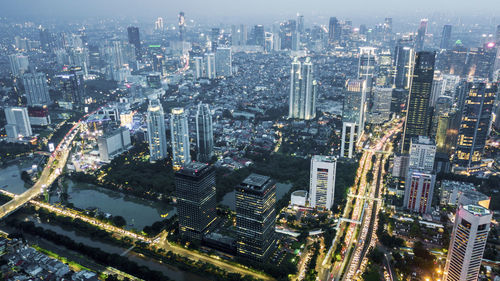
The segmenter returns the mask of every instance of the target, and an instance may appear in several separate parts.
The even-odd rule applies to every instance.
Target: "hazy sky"
[[[299,12],[310,18],[317,15],[330,16],[336,16],[340,18],[355,17],[380,17],[391,16],[395,18],[403,16],[422,16],[440,13],[451,16],[461,16],[470,14],[474,16],[489,17],[500,15],[500,0],[340,0],[244,0],[103,0],[1,0],[0,16],[54,17],[61,15],[68,17],[82,17],[97,16],[147,18],[160,16],[174,19],[180,10],[184,11],[187,17],[224,22],[239,18],[247,21],[253,19],[257,20],[284,17],[288,17]]]

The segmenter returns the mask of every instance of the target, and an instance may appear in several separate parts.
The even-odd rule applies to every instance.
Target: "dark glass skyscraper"
[[[418,52],[415,59],[415,63],[411,80],[404,131],[402,150],[404,153],[408,152],[411,138],[421,136],[429,136],[431,113],[431,109],[429,105],[432,84],[434,72],[435,56],[435,52]]]
[[[264,26],[262,25],[256,25],[255,24],[253,33],[255,44],[256,45],[264,47],[265,45],[265,37]]]
[[[203,238],[203,234],[207,232],[209,227],[216,219],[216,210],[215,169],[211,166],[203,163],[191,162],[183,167],[175,173],[175,179],[177,202],[177,210],[179,218],[179,227],[180,233],[183,237],[200,240]]]
[[[342,28],[336,17],[330,17],[329,21],[329,25],[328,34],[329,42],[340,41],[342,32]]]
[[[424,45],[427,28],[428,19],[422,19],[420,23],[419,30],[418,28],[417,34],[415,38],[415,49],[418,53],[418,51],[422,51],[424,49]]]
[[[201,102],[198,106],[196,116],[196,131],[197,153],[197,160],[200,162],[206,162],[210,161],[213,155],[213,127],[212,118],[208,104],[201,104]]]
[[[493,105],[498,88],[497,84],[478,82],[476,83],[468,83],[466,90],[467,95],[465,101],[462,112],[461,124],[459,130],[456,152],[456,158],[454,162],[454,171],[459,172],[464,172],[468,174],[477,172],[481,163],[482,154],[483,154],[492,115]]]
[[[256,174],[250,174],[241,184],[236,187],[236,223],[238,236],[237,247],[238,254],[247,258],[259,261],[265,261],[274,249],[276,238],[275,232],[276,210],[276,186],[274,181],[269,177]]]
[[[440,47],[442,49],[448,49],[450,46],[451,34],[452,30],[452,26],[450,25],[444,25],[443,28],[441,40]]]
[[[396,88],[401,89],[409,89],[410,80],[411,76],[411,72],[413,69],[413,65],[415,53],[411,45],[411,41],[407,40],[399,40],[395,48],[394,55],[394,79],[393,83]]]
[[[136,57],[138,58],[140,57],[141,45],[140,38],[139,29],[140,28],[131,26],[127,28],[128,36],[128,42],[134,46],[135,48]]]

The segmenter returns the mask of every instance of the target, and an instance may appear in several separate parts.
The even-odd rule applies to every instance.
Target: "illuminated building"
[[[420,23],[420,26],[417,32],[417,36],[415,38],[415,50],[418,52],[423,50],[424,49],[424,45],[427,28],[428,19],[422,19]]]
[[[392,96],[393,88],[388,88],[376,87],[373,89],[372,102],[372,106],[368,115],[367,116],[367,122],[371,124],[382,124],[390,119],[391,108]]]
[[[40,72],[33,73],[26,73],[22,76],[22,80],[24,85],[28,106],[38,105],[46,105],[51,103],[48,89],[47,80],[45,74]]]
[[[165,123],[164,112],[161,104],[159,100],[155,98],[156,99],[150,99],[147,114],[147,119],[148,137],[150,156],[150,162],[154,162],[163,159],[167,157],[167,143],[166,138]]]
[[[475,186],[471,183],[461,182],[455,181],[443,180],[441,184],[440,205],[446,206],[447,205],[457,206],[460,205],[477,205],[481,206],[485,208],[489,208],[491,198],[477,191]]]
[[[452,27],[451,25],[444,25],[443,28],[441,40],[440,44],[440,48],[443,49],[448,49],[450,46],[451,37]]]
[[[184,41],[185,29],[185,16],[184,12],[181,11],[179,14],[178,19],[179,38],[179,41]]]
[[[314,155],[311,160],[310,177],[310,187],[309,191],[310,205],[313,208],[321,208],[329,210],[332,208],[334,200],[336,169],[337,160],[335,157],[329,156]]]
[[[376,58],[375,54],[376,48],[370,47],[361,47],[360,50],[358,65],[358,79],[362,79],[365,80],[370,78],[373,79],[375,72],[376,62]]]
[[[29,62],[28,57],[20,54],[12,54],[8,56],[8,58],[9,62],[12,75],[12,76],[17,77],[19,77],[27,71],[29,67]]]
[[[135,50],[136,58],[139,59],[141,55],[141,45],[139,29],[140,28],[131,26],[127,28],[128,36],[128,42],[135,47]]]
[[[402,149],[403,153],[408,151],[411,138],[419,136],[428,136],[431,117],[431,109],[429,105],[431,94],[432,83],[434,74],[435,52],[418,52],[416,58],[413,72],[408,100],[407,112],[404,127]]]
[[[211,51],[214,52],[215,52],[218,46],[219,39],[220,33],[220,29],[218,28],[212,28],[211,31],[211,37],[210,35],[211,41]]]
[[[177,202],[177,211],[179,219],[179,231],[181,236],[192,239],[201,240],[204,234],[208,233],[210,225],[217,219],[216,210],[216,194],[215,169],[210,165],[195,162],[191,162],[183,167],[175,173],[174,177],[175,181]]]
[[[237,247],[237,251],[238,255],[261,262],[265,262],[274,249],[276,240],[275,228],[276,218],[276,184],[272,179],[266,176],[255,174],[251,174],[240,184],[236,188],[236,227],[238,236]]]
[[[202,162],[206,162],[210,161],[213,156],[213,147],[214,143],[213,136],[213,128],[212,117],[209,106],[206,104],[201,104],[201,102],[198,106],[196,116],[196,129],[197,151],[197,161]]]
[[[342,122],[343,124],[341,139],[341,144],[340,157],[351,158],[354,156],[359,127],[357,123],[347,122]]]
[[[352,79],[346,82],[343,104],[342,119],[343,122],[347,122],[354,123],[358,124],[359,135],[364,131],[364,127],[366,118],[366,105],[367,93],[366,80]]]
[[[192,60],[193,60],[192,64],[194,67],[194,77],[195,79],[199,79],[203,77],[203,58],[201,57],[193,57]]]
[[[436,151],[436,147],[435,142],[431,139],[427,137],[419,136],[411,140],[410,151],[409,165],[409,169],[418,170],[428,172],[432,172],[433,170]]]
[[[187,164],[191,162],[190,153],[189,131],[188,128],[188,120],[183,108],[173,108],[171,112],[170,126],[171,134],[172,156],[172,162],[174,170],[176,170]]]
[[[410,42],[403,40],[399,40],[394,53],[394,76],[393,85],[398,89],[409,89],[410,87],[411,77],[415,58],[415,54],[414,49],[410,46]]]
[[[213,53],[206,53],[204,56],[203,73],[203,77],[206,78],[211,79],[215,79],[216,77],[216,67],[215,54]]]
[[[147,84],[150,88],[155,89],[160,89],[162,88],[161,81],[161,74],[159,73],[151,73],[146,76]]]
[[[444,272],[444,281],[477,281],[485,248],[492,218],[492,213],[487,209],[483,207],[474,205],[465,205],[458,208],[456,215]]]
[[[308,120],[314,119],[316,116],[316,107],[317,83],[313,76],[313,65],[309,57],[302,63],[296,58],[292,61],[290,91],[289,108],[289,118]]]
[[[98,137],[97,141],[99,150],[99,154],[100,160],[104,162],[108,162],[116,156],[123,152],[132,147],[130,136],[130,131],[124,127],[120,127],[115,130],[106,131],[103,135]]]
[[[60,83],[58,85],[62,92],[64,101],[70,102],[77,106],[81,106],[84,102],[86,91],[84,81],[84,73],[81,67],[71,67],[61,74],[56,76],[56,80]]]
[[[51,120],[47,105],[42,105],[44,106],[29,106],[28,108],[28,112],[30,123],[31,125],[36,126],[46,126],[50,124],[51,124]]]
[[[462,111],[462,116],[458,136],[456,152],[456,157],[454,161],[454,172],[468,174],[478,172],[480,168],[481,160],[485,145],[492,115],[493,105],[498,88],[497,84],[480,82],[472,83],[467,83],[466,92],[467,93]]]
[[[417,170],[409,170],[408,175],[405,182],[405,187],[404,204],[403,206],[413,212],[422,213],[429,213],[431,209],[433,195],[435,182],[435,175],[425,172],[421,172]]]
[[[28,113],[27,108],[23,107],[8,107],[4,109],[7,123],[5,126],[6,134],[9,141],[14,141],[21,137],[27,137],[32,136],[32,131]]]

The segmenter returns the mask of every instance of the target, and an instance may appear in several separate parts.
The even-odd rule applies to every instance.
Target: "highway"
[[[328,255],[323,261],[321,270],[318,275],[319,280],[355,280],[354,276],[359,273],[364,266],[363,262],[365,258],[368,247],[375,244],[371,238],[376,236],[374,232],[376,231],[376,218],[381,204],[374,204],[379,200],[372,200],[369,198],[377,198],[376,193],[382,177],[383,171],[383,163],[381,159],[386,159],[389,154],[386,150],[390,143],[389,139],[400,130],[403,123],[399,122],[384,131],[385,135],[379,138],[372,138],[371,145],[368,149],[358,148],[359,150],[363,149],[363,153],[357,173],[356,180],[349,193],[353,196],[348,196],[346,204],[341,218],[348,219],[354,221],[361,221],[361,225],[352,222],[348,224],[340,224]],[[345,246],[341,250],[342,259],[340,261],[332,262],[332,256],[340,242],[344,242]],[[374,180],[372,183],[367,183],[367,174],[373,168]],[[377,155],[376,163],[372,163],[372,156]],[[338,241],[345,235],[344,241]]]

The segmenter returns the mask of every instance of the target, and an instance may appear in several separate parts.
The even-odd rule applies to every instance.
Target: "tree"
[[[126,220],[121,216],[115,216],[112,218],[112,222],[115,226],[122,227],[126,225]]]

